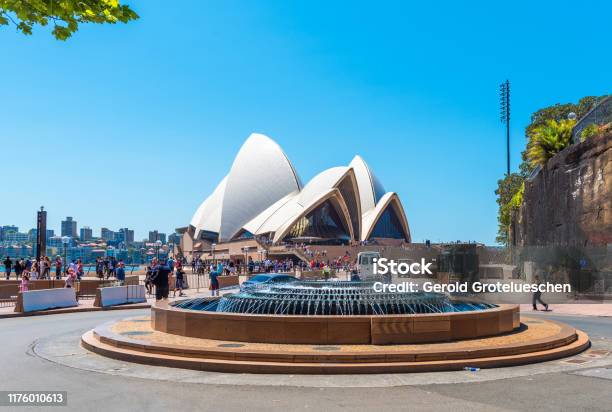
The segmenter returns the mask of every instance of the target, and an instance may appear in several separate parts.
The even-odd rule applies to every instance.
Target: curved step
[[[206,358],[188,355],[184,352],[182,357],[175,354],[146,352],[143,347],[119,347],[101,341],[92,330],[82,335],[82,344],[86,349],[104,356],[124,361],[161,366],[208,371],[242,373],[276,373],[299,374],[350,374],[373,373],[399,373],[460,370],[467,366],[485,368],[520,365],[557,359],[577,354],[590,346],[589,338],[583,331],[575,330],[576,339],[569,343],[561,346],[524,353],[507,355],[457,359],[430,360],[371,362],[337,362],[323,361],[297,362],[277,357],[273,354],[268,354],[267,358],[243,360]]]

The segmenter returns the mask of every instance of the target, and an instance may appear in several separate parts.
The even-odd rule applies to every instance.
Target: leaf
[[[125,23],[139,18],[138,14],[133,11],[129,6],[120,4],[119,0],[32,0],[26,1],[0,0],[0,25],[6,25],[11,22],[4,15],[10,12],[16,21],[17,29],[27,35],[32,34],[32,28],[37,25],[44,26],[51,20],[55,25],[52,31],[53,36],[59,40],[65,40],[71,37],[73,33],[77,31],[79,23],[106,23],[113,24],[119,21]]]

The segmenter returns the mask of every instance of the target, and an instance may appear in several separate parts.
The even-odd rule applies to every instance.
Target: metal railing
[[[122,283],[115,279],[100,280],[94,279],[76,280],[73,286],[77,296],[77,300],[94,299],[98,288],[125,285],[137,285],[141,282],[137,276],[126,277],[126,281]],[[14,283],[6,285],[0,285],[0,307],[6,307],[15,306],[20,287],[18,282],[14,280]],[[28,285],[28,290],[32,291],[37,290],[63,288],[65,287],[65,279],[40,279],[30,281]],[[136,293],[133,288],[127,288],[128,293]]]
[[[573,143],[577,143],[581,141],[582,133],[584,129],[591,125],[600,126],[612,123],[612,96],[608,96],[599,102],[599,103],[577,122],[572,131],[572,139]]]

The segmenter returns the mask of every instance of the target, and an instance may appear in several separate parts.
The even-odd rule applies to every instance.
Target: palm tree
[[[550,158],[565,148],[570,145],[572,137],[572,130],[576,120],[548,120],[546,123],[534,129],[527,146],[527,157],[532,167],[540,166],[544,166]]]

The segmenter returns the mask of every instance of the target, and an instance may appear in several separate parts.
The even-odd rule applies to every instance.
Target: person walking
[[[21,276],[25,268],[25,265],[22,259],[16,259],[16,261],[14,267],[15,272],[16,276],[16,280],[20,280],[21,278]]]
[[[47,256],[43,256],[40,260],[40,268],[41,278],[44,279],[50,279],[50,261],[49,261]]]
[[[182,264],[181,266],[179,261],[176,262],[176,266],[175,277],[176,277],[173,297],[176,297],[177,288],[179,292],[179,297],[187,296],[183,293],[184,272],[182,268]]]
[[[111,257],[108,261],[108,266],[107,279],[111,277],[115,277],[116,274],[115,271],[116,262],[114,261],[114,257]]]
[[[124,263],[122,259],[120,259],[117,266],[116,272],[116,276],[120,286],[123,286],[125,281],[125,267]]]
[[[103,261],[101,258],[97,258],[96,261],[96,273],[98,278],[102,280],[104,277],[104,266]]]
[[[171,272],[171,275],[174,270],[174,265],[175,261],[172,257],[168,257],[167,261],[167,265]]]
[[[210,284],[211,296],[219,296],[219,283],[218,276],[222,273],[218,270],[211,270],[209,274]]]
[[[169,294],[169,275],[170,271],[166,264],[154,262],[156,266],[152,267],[153,271],[152,280],[156,288],[155,295],[156,293],[156,300],[167,299]]]
[[[9,256],[6,256],[6,258],[3,263],[4,263],[5,269],[6,280],[9,280],[12,268],[12,262]]]
[[[84,274],[83,265],[81,259],[78,259],[77,261],[76,268],[76,272],[78,280],[80,281]]]
[[[37,280],[39,277],[39,265],[37,261],[35,259],[34,262],[32,262],[29,270],[30,274],[30,278],[33,280]],[[27,269],[27,265],[26,263],[26,267]]]
[[[539,290],[535,290],[537,291],[533,292],[533,296],[532,300],[533,310],[537,311],[538,310],[537,306],[537,302],[538,302],[544,306],[544,310],[548,312],[548,304],[544,302],[541,298],[542,292]],[[535,282],[539,289],[539,287],[542,283],[540,278],[537,274],[534,278]]]
[[[74,286],[75,281],[77,277],[75,270],[71,267],[69,267],[67,275],[65,282],[65,288],[73,288]]]
[[[56,280],[60,280],[62,276],[62,270],[63,262],[61,256],[57,255],[55,261],[55,278]]]
[[[52,264],[51,259],[47,256],[45,256],[45,275],[47,279],[51,279],[51,270]]]
[[[23,293],[23,292],[27,292],[29,289],[29,273],[26,271],[24,271],[22,275],[21,280],[19,287],[19,291]]]

